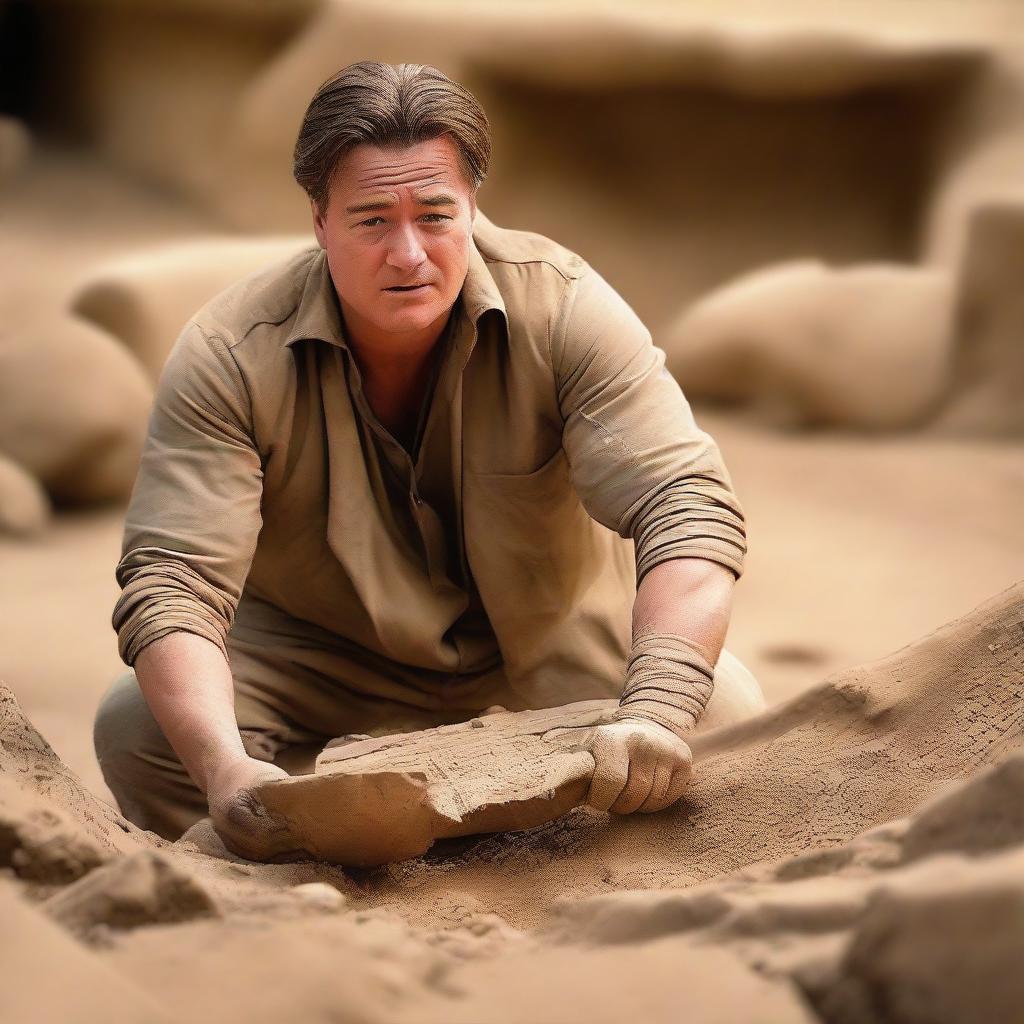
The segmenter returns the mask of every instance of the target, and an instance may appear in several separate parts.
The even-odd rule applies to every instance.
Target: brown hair
[[[457,146],[471,187],[478,187],[487,173],[491,150],[490,126],[481,105],[465,87],[453,81],[433,66],[413,64],[390,65],[373,62],[360,62],[345,67],[320,86],[305,113],[294,149],[293,177],[322,211],[326,208],[332,176],[342,158],[352,147],[364,143],[380,146],[407,146],[448,135]]]

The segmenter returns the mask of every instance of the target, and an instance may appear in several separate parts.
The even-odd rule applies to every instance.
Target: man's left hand
[[[589,748],[595,760],[595,768],[587,801],[595,809],[619,814],[659,811],[677,801],[686,789],[692,770],[692,756],[689,746],[669,729],[655,722],[644,719],[626,719],[595,728]]]

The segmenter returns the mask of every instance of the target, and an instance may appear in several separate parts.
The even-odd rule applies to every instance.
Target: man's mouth
[[[419,290],[429,286],[426,284],[413,284],[415,285],[398,286],[394,286],[383,289],[390,292],[407,292]]]

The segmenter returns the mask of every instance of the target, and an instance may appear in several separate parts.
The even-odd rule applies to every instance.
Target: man
[[[208,812],[229,848],[255,859],[284,854],[253,790],[263,781],[306,769],[327,739],[343,733],[399,731],[461,721],[494,706],[517,710],[622,694],[616,721],[593,732],[592,806],[618,813],[660,810],[682,795],[692,764],[686,737],[711,701],[720,722],[760,706],[756,682],[722,647],[745,546],[742,514],[713,441],[697,427],[649,334],[617,294],[577,256],[539,236],[497,229],[476,212],[476,195],[491,156],[488,121],[472,94],[429,66],[360,64],[346,68],[319,88],[304,118],[295,150],[295,177],[310,197],[317,247],[242,282],[211,301],[186,327],[164,367],[131,507],[117,577],[123,589],[113,617],[122,658],[135,669],[108,693],[97,717],[96,746],[106,779],[128,818],[171,838]]]

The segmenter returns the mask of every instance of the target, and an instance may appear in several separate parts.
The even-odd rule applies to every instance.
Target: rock
[[[595,761],[583,747],[585,728],[609,719],[618,702],[598,700],[538,711],[496,713],[460,724],[330,746],[319,757],[316,773],[263,784],[258,793],[267,807],[287,820],[297,846],[319,859],[350,865],[367,866],[405,859],[425,852],[436,839],[485,832],[527,829],[560,816],[586,798]],[[546,734],[565,728],[578,729],[579,737],[571,743]]]
[[[50,317],[21,332],[0,334],[0,450],[41,482],[56,502],[87,503],[124,499],[131,493],[152,400],[152,389],[138,363],[110,336],[81,320],[69,317]]]
[[[51,513],[51,506],[45,491],[36,479],[14,462],[0,455],[0,534],[6,533],[18,536],[29,536],[41,533],[48,524]]]
[[[174,842],[173,846],[220,859],[241,860],[228,850],[216,831],[210,818],[205,816],[194,824]]]
[[[465,723],[376,738],[347,735],[332,740],[318,757],[316,773],[268,783],[260,792],[266,804],[288,821],[295,847],[318,859],[365,866],[406,859],[424,853],[435,840],[493,832],[523,831],[551,822],[587,799],[595,759],[587,748],[593,726],[609,721],[618,704],[617,700],[590,700],[542,710],[510,712],[495,705]],[[757,681],[734,655],[724,649],[715,672],[718,686],[690,742],[695,759],[712,748],[731,725],[751,719],[764,709],[764,699]]]
[[[946,272],[881,264],[835,269],[818,262],[806,261],[774,266],[746,275],[696,302],[658,342],[666,350],[666,365],[689,398],[741,404],[760,417],[790,427],[839,426],[870,430],[886,430],[916,425],[932,414],[947,385],[952,339],[952,282]]]
[[[982,203],[970,216],[964,253],[959,272],[959,293],[956,316],[956,345],[952,360],[949,395],[936,427],[947,434],[1024,438],[1024,292],[1020,283],[1024,268],[1024,191],[1018,198]]]
[[[208,890],[175,860],[156,850],[143,850],[129,857],[121,858],[94,872],[48,899],[44,906],[50,916],[77,934],[87,936],[98,926],[116,930],[128,930],[150,924],[167,924],[219,915],[217,905]]]
[[[1024,1000],[1024,975],[1019,968],[1024,956],[1024,853],[1020,849],[996,858],[970,862],[958,857],[934,858],[919,870],[881,886],[871,895],[833,974],[805,978],[805,987],[819,1014],[827,1020],[855,1024],[884,1020],[890,1024],[974,1024],[981,1021],[1019,1021]]]
[[[345,908],[347,901],[345,895],[331,885],[321,882],[311,882],[297,885],[292,887],[290,892],[301,900],[302,904],[312,910],[323,912],[336,912]]]
[[[14,117],[0,114],[0,186],[22,171],[28,160],[31,149],[31,137],[25,124]]]
[[[95,270],[78,288],[71,301],[74,312],[119,338],[144,366],[152,381],[156,381],[171,348],[190,317],[217,293],[259,269],[316,244],[310,236],[297,236],[213,239],[177,244],[132,254]]]
[[[973,854],[988,853],[1024,844],[1024,754],[1018,753],[1006,761],[987,770],[935,798],[918,809],[912,817],[903,840],[903,859],[910,861],[938,853],[954,851]]]
[[[1017,54],[1017,70],[1002,76],[1002,85],[1011,87],[1000,101],[983,103],[977,108],[980,116],[972,125],[972,136],[962,139],[943,167],[942,174],[930,199],[922,228],[922,262],[932,265],[940,265],[955,271],[963,262],[974,211],[992,201],[1015,197],[1017,202],[1024,201],[1024,182],[1019,171],[1024,162],[1024,122],[1019,113],[1024,92],[1024,62]],[[991,91],[995,83],[991,78],[981,84],[982,91]]]
[[[18,786],[14,776],[0,773],[0,867],[10,867],[18,877],[27,881],[48,884],[65,885],[81,878],[109,859],[111,853],[58,806],[52,802],[42,800]]]
[[[628,891],[611,893],[580,900],[565,898],[554,905],[551,912],[551,922],[547,930],[550,936],[561,942],[582,942],[596,945],[638,943],[669,935],[701,930],[714,925],[733,912],[735,901],[727,894],[707,888],[685,891],[658,890],[651,892]]]
[[[11,864],[30,865],[26,877],[49,883],[65,884],[117,854],[136,851],[154,838],[131,825],[115,810],[89,793],[75,774],[69,770],[24,715],[12,691],[0,683],[0,821],[7,837],[5,841]]]

